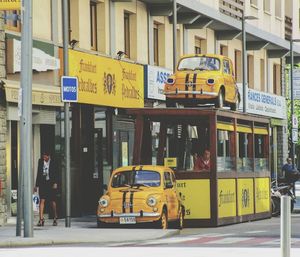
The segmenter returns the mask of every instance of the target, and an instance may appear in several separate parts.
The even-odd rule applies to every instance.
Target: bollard
[[[291,198],[288,196],[281,196],[281,257],[290,257],[291,239]]]

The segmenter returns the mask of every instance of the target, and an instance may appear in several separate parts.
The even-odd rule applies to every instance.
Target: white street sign
[[[292,128],[297,129],[298,129],[298,119],[296,115],[292,115]]]

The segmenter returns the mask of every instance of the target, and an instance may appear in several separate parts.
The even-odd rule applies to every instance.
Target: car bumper
[[[153,213],[146,212],[140,213],[141,212],[137,213],[120,213],[104,214],[98,214],[98,218],[106,218],[123,217],[152,217],[157,218],[155,217],[160,217],[160,213],[155,212]]]
[[[204,96],[217,97],[218,95],[218,93],[214,92],[202,91],[204,90],[197,91],[181,90],[177,90],[177,89],[174,91],[168,91],[163,93],[167,96],[182,95],[200,95]]]

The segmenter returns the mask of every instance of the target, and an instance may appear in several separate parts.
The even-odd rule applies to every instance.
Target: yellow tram
[[[270,198],[270,165],[269,142],[269,119],[254,115],[239,113],[227,110],[208,108],[202,109],[190,108],[178,109],[172,108],[158,109],[129,109],[127,113],[135,118],[135,137],[133,157],[133,164],[163,165],[172,167],[175,171],[177,180],[176,186],[180,192],[181,198],[185,207],[185,226],[202,227],[217,226],[271,217]],[[206,155],[203,161],[207,165],[197,165],[197,157]]]

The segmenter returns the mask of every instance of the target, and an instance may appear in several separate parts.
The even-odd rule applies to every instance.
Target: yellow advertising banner
[[[210,200],[210,182],[207,178],[202,180],[177,180],[177,189],[180,193],[183,204],[185,207],[185,219],[211,219],[210,207],[211,209]]]
[[[21,0],[0,0],[0,10],[20,10],[21,8]]]
[[[255,199],[256,213],[265,212],[269,212],[270,210],[270,178],[256,178],[255,181]]]
[[[69,75],[77,77],[79,82],[78,101],[80,103],[117,107],[130,108],[144,108],[144,75],[143,66],[109,58],[94,55],[73,50],[69,50]]]
[[[253,180],[254,179],[251,178],[247,179],[238,179],[237,183],[239,184],[237,186],[238,190],[237,194],[238,198],[238,215],[240,216],[250,214],[254,214],[254,191]]]
[[[218,179],[218,216],[219,218],[236,216],[236,183],[235,179]]]

